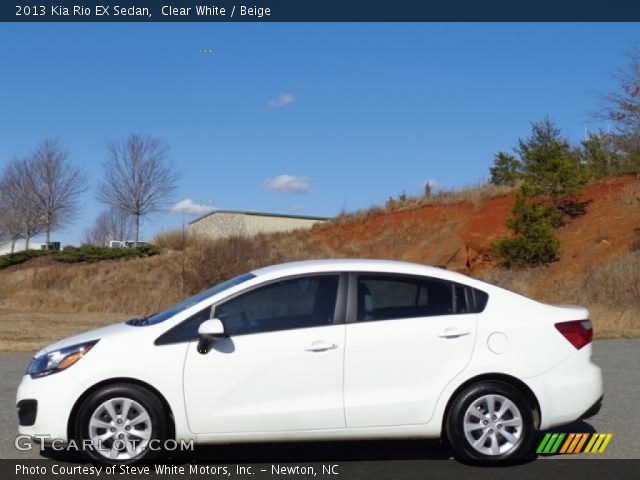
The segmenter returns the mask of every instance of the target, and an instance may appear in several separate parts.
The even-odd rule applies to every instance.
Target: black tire
[[[456,396],[452,404],[446,419],[445,432],[448,440],[454,451],[456,458],[462,461],[472,463],[509,463],[526,460],[530,457],[531,446],[535,433],[533,414],[533,407],[528,399],[520,390],[505,382],[497,381],[485,381],[467,387]],[[487,395],[498,395],[511,401],[519,411],[522,422],[518,440],[506,451],[496,454],[486,454],[476,449],[467,438],[464,429],[465,415],[472,404]],[[497,419],[496,426],[489,425],[490,432],[495,432],[498,442],[506,442],[506,438],[501,435],[499,428],[513,435],[518,429],[514,427],[505,427],[499,423],[501,419]],[[478,429],[469,434],[478,437],[473,439],[480,442],[480,446],[491,447],[493,441],[490,437],[483,441],[479,440],[486,430]],[[484,409],[477,411],[485,416]],[[488,416],[486,421],[493,422]],[[511,415],[505,414],[505,420]]]
[[[75,417],[74,430],[74,438],[79,446],[91,440],[90,433],[90,420],[95,411],[106,401],[120,398],[133,400],[145,409],[150,419],[150,440],[154,441],[148,445],[154,448],[146,448],[138,455],[129,459],[110,459],[96,449],[90,448],[81,448],[82,454],[90,460],[109,465],[128,464],[149,460],[159,454],[162,446],[168,435],[168,417],[163,404],[154,393],[145,388],[135,384],[127,383],[118,383],[99,388],[90,394],[82,403]],[[143,428],[148,427],[145,421]],[[132,414],[136,413],[134,409]]]

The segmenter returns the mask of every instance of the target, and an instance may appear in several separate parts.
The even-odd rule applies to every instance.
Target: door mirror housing
[[[225,336],[225,332],[223,323],[219,319],[215,318],[204,321],[199,327],[198,330],[199,339],[197,347],[197,351],[202,354],[206,354],[210,351],[212,342]]]
[[[209,339],[216,339],[223,338],[225,334],[224,326],[220,319],[215,318],[204,321],[199,327],[198,332],[199,336]]]

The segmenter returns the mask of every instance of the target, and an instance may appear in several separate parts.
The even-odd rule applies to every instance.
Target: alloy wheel
[[[490,456],[502,455],[512,450],[520,441],[523,429],[523,421],[521,413],[517,406],[505,396],[497,394],[488,394],[478,398],[471,403],[464,414],[463,427],[466,439],[473,449],[482,454]]]
[[[98,406],[90,417],[89,426],[89,438],[93,444],[94,449],[103,456],[111,460],[130,460],[140,455],[147,447],[151,438],[152,430],[152,424],[150,416],[146,409],[139,403],[129,398],[118,397],[107,400]]]

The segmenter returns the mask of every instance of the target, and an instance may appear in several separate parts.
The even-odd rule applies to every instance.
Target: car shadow
[[[447,460],[453,458],[453,451],[446,443],[436,439],[413,439],[411,440],[390,440],[299,442],[249,443],[237,444],[211,445],[196,445],[192,451],[170,452],[161,456],[160,463],[174,464],[176,465],[193,463],[204,464],[227,464],[321,462],[335,461],[340,462],[352,462],[386,460]],[[539,432],[532,443],[533,452],[546,433],[595,433],[595,428],[585,421],[578,421],[570,424]],[[47,448],[39,452],[42,457],[57,461],[75,463],[88,463],[78,452]],[[532,452],[531,456],[511,463],[522,464],[535,460],[538,456]],[[554,456],[545,453],[545,457]]]

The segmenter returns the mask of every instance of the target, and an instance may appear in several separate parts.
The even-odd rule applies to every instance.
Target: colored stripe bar
[[[568,447],[567,453],[571,454],[574,453],[577,446],[582,439],[584,434],[576,434],[572,443],[569,448]]]
[[[572,453],[580,453],[582,449],[583,446],[589,437],[589,434],[585,433],[584,432],[580,441],[576,447],[575,451]]]
[[[606,434],[599,434],[597,440],[593,446],[590,452],[593,453],[597,453],[600,447],[606,436]]]
[[[564,443],[559,453],[562,454],[566,453],[569,446],[573,441],[576,435],[577,434],[571,433],[568,437],[566,441]]]
[[[565,437],[566,435],[565,433],[561,433],[558,437],[550,452],[550,453],[555,454],[560,446],[562,441]]]
[[[584,453],[589,453],[597,440],[599,436],[597,433],[595,433],[591,435],[591,438],[587,444],[587,445],[584,450]]]
[[[604,440],[597,453],[603,453],[605,449],[610,441],[612,437],[612,434],[610,433],[608,434],[606,434],[605,440]]]
[[[546,433],[544,437],[537,449],[536,452],[537,453],[543,453],[545,446],[551,437],[551,435],[550,433]]]
[[[562,454],[595,453],[603,453],[612,438],[612,433],[546,433],[540,443],[536,451],[539,454]]]
[[[552,435],[547,444],[543,452],[544,453],[546,454],[551,453],[551,449],[552,449],[555,442],[558,436],[557,432],[556,434],[552,434]]]

